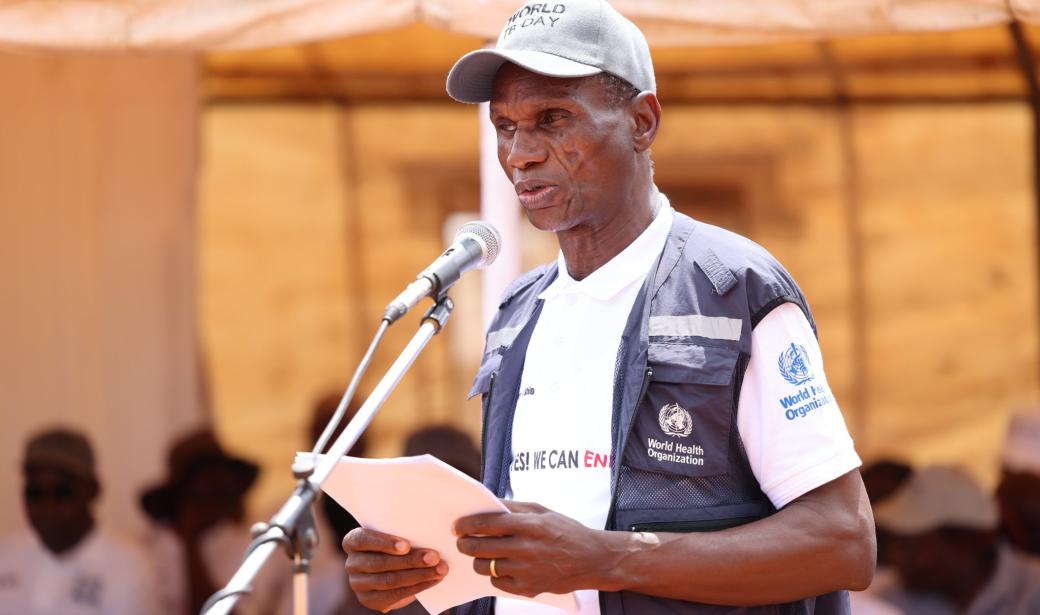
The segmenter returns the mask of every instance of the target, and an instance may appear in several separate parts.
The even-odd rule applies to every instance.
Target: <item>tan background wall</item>
[[[989,475],[995,448],[1002,438],[1008,409],[1037,402],[1037,286],[1034,203],[1031,191],[1030,119],[1024,105],[999,105],[865,109],[855,115],[855,143],[861,159],[864,240],[867,251],[864,284],[867,303],[869,410],[866,435],[872,451],[897,449],[917,461],[958,461]]]
[[[145,528],[136,503],[138,490],[162,475],[168,438],[202,421],[204,410],[199,404],[195,306],[195,176],[197,160],[198,70],[192,57],[171,55],[0,56],[0,293],[0,532],[23,524],[20,463],[27,437],[41,429],[62,423],[84,431],[94,441],[103,488],[99,514],[105,522],[135,531]]]
[[[1028,167],[1028,117],[1020,105],[825,107],[683,107],[665,102],[665,126],[654,150],[658,181],[679,209],[750,235],[778,255],[802,284],[817,315],[828,373],[864,457],[893,454],[919,462],[965,463],[984,481],[991,476],[1008,410],[1036,399],[1037,347],[1032,205]],[[263,461],[267,473],[255,500],[260,509],[275,505],[289,489],[288,462],[300,443],[311,399],[326,389],[343,388],[386,301],[442,248],[460,214],[477,208],[477,132],[473,108],[450,105],[323,105],[213,105],[204,114],[201,283],[203,337],[213,377],[218,425],[235,447]],[[376,455],[396,455],[411,429],[429,422],[452,422],[478,435],[478,408],[463,401],[482,341],[476,276],[455,289],[459,307],[443,338],[436,338],[371,428]],[[555,242],[527,227],[524,261],[529,265],[553,258]],[[371,374],[379,374],[416,327],[414,317],[396,326]]]

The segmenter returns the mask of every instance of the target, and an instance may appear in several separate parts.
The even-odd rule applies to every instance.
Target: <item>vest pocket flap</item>
[[[715,385],[727,385],[731,382],[739,353],[736,349],[728,349],[689,344],[667,343],[652,343],[648,347],[648,363],[653,372],[652,380],[658,381]]]
[[[485,354],[484,358],[479,368],[471,389],[468,394],[467,400],[477,395],[487,393],[491,380],[491,376],[499,369],[503,355],[497,352],[491,352]]]

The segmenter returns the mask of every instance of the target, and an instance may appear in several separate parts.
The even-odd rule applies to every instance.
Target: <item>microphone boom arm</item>
[[[227,615],[243,594],[251,592],[250,584],[279,545],[289,544],[298,555],[309,541],[309,537],[300,535],[317,494],[339,459],[355,444],[381,407],[430,340],[444,327],[454,306],[453,301],[445,294],[441,294],[424,317],[418,330],[355,415],[334,442],[325,456],[317,466],[293,469],[299,480],[294,492],[267,524],[258,524],[256,536],[248,548],[243,562],[225,587],[213,594],[201,608],[201,615]]]

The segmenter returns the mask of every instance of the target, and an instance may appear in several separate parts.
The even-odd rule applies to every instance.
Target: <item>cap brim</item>
[[[97,481],[96,473],[89,465],[74,457],[59,451],[38,451],[33,453],[32,457],[23,461],[23,471],[27,472],[33,470],[39,469],[60,471],[80,479],[92,481]]]
[[[601,69],[548,53],[536,51],[520,50],[481,49],[469,53],[459,59],[448,74],[446,88],[449,95],[457,101],[468,103],[477,103],[489,101],[492,94],[496,75],[501,66],[508,62],[518,65],[532,72],[552,77],[574,78],[594,75],[603,72]]]
[[[959,493],[954,489],[947,488],[942,492],[937,491],[923,496],[919,493],[915,495],[913,484],[908,487],[904,485],[902,489],[879,503],[874,508],[873,513],[875,524],[880,528],[899,535],[917,535],[948,526],[983,531],[995,530],[1000,520],[995,505],[989,500],[968,500],[964,493]]]
[[[899,498],[898,495],[886,499],[874,507],[873,513],[875,522],[877,526],[887,531],[902,535],[912,535],[921,534],[940,527],[943,523],[932,515],[916,510],[903,498]]]

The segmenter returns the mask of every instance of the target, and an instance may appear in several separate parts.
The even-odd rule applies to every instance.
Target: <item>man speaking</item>
[[[522,275],[507,289],[487,335],[485,353],[471,394],[483,396],[483,481],[513,512],[465,517],[455,523],[459,551],[474,557],[474,568],[500,588],[523,596],[578,591],[581,614],[849,613],[846,589],[864,589],[872,579],[875,547],[872,516],[857,468],[861,464],[827,382],[808,302],[785,269],[762,248],[742,237],[676,213],[654,184],[650,150],[662,121],[649,49],[642,33],[604,1],[528,2],[506,21],[495,48],[471,52],[458,61],[447,78],[448,94],[465,103],[490,101],[490,118],[497,131],[499,160],[533,226],[556,234],[561,249],[557,262]],[[350,582],[363,604],[385,612],[405,604],[448,573],[436,552],[411,548],[406,539],[359,528],[343,539]],[[529,601],[485,599],[458,609],[465,614],[557,613]]]

